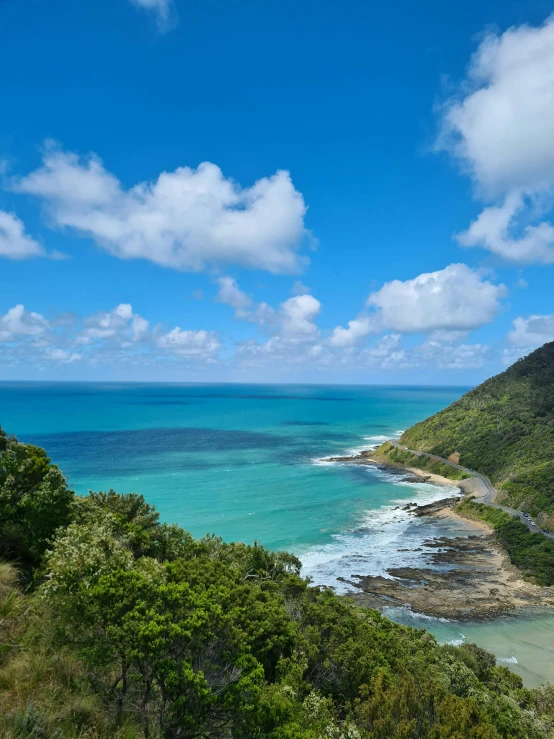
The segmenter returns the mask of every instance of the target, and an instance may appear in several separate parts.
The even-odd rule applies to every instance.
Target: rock
[[[432,515],[447,507],[451,508],[459,501],[459,497],[449,497],[426,505],[418,506],[415,514],[418,516]]]
[[[368,607],[382,609],[392,605],[405,605],[414,612],[430,616],[461,621],[491,619],[510,612],[517,608],[550,605],[554,596],[554,589],[539,587],[505,575],[503,569],[510,566],[498,549],[493,539],[487,536],[453,537],[442,537],[425,541],[425,545],[431,552],[429,565],[424,567],[397,567],[387,569],[387,576],[353,575],[349,584],[355,587],[358,592],[350,596],[359,604]]]

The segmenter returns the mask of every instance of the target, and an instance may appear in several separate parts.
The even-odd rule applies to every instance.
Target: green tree
[[[52,464],[45,451],[39,447],[20,443],[13,437],[6,435],[0,428],[0,556],[19,561],[27,571],[38,565],[45,550],[57,529],[70,521],[72,505],[74,495],[67,487],[65,479],[57,466]]]

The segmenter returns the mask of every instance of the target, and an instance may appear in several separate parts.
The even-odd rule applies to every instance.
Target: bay
[[[323,463],[321,458],[348,453],[399,435],[402,430],[444,408],[467,391],[467,387],[384,387],[362,386],[77,383],[0,383],[0,424],[23,441],[43,446],[68,477],[69,484],[81,495],[93,489],[140,493],[159,510],[162,520],[177,523],[198,537],[211,532],[226,540],[257,541],[270,548],[292,550],[303,561],[303,574],[342,593],[353,589],[349,582],[354,574],[383,574],[390,566],[425,566],[426,553],[415,551],[427,537],[472,533],[462,522],[412,518],[400,509],[406,501],[428,502],[447,495],[439,486],[404,482],[401,478],[370,468]],[[437,622],[394,608],[389,615],[395,620],[431,630],[442,642],[470,639],[491,650],[531,686],[545,679],[553,680],[552,659],[537,659],[543,642],[550,643],[554,620],[550,613],[473,625]]]

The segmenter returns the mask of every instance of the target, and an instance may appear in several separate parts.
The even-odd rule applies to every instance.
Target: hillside
[[[178,526],[160,523],[157,511],[139,495],[110,492],[76,496],[42,449],[21,443],[0,431],[0,587],[0,736],[9,739],[163,739],[440,739],[551,739],[554,722],[554,688],[550,685],[528,691],[517,676],[495,663],[494,656],[473,644],[439,646],[427,632],[394,624],[375,611],[360,608],[330,591],[312,587],[299,575],[300,562],[291,554],[271,552],[258,545],[228,544],[213,535],[196,541]]]
[[[530,512],[544,529],[554,530],[554,341],[518,361],[502,373],[484,382],[447,408],[406,431],[399,441],[406,447],[445,457],[458,452],[460,464],[478,471],[488,476],[499,491],[497,501]]]

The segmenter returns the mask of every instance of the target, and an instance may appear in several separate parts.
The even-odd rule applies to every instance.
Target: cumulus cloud
[[[382,337],[371,347],[363,350],[357,354],[353,354],[351,359],[356,367],[357,363],[373,368],[388,370],[404,369],[413,367],[417,364],[414,360],[409,351],[402,346],[402,338],[400,334],[389,334]]]
[[[223,276],[218,279],[219,291],[216,300],[232,307],[235,311],[235,317],[238,319],[247,319],[249,318],[253,301],[247,294],[240,289],[235,279],[229,276]]]
[[[34,257],[46,256],[46,252],[38,242],[26,234],[23,222],[12,213],[0,210],[0,257],[4,257],[14,260],[21,260]]]
[[[217,358],[221,344],[215,332],[204,330],[186,330],[178,326],[169,330],[159,324],[151,327],[150,322],[134,311],[131,304],[121,303],[111,310],[103,311],[81,318],[62,314],[49,320],[39,313],[27,310],[23,305],[16,305],[0,316],[0,358],[12,366],[19,364],[26,367],[43,366],[47,363],[66,365],[82,362],[92,365],[107,364],[133,364],[143,366],[170,359],[181,364],[185,360],[190,364],[213,363]]]
[[[149,328],[149,322],[139,315],[134,313],[131,304],[121,304],[109,312],[102,311],[85,319],[85,327],[77,338],[77,343],[83,345],[88,344],[97,339],[113,339],[126,340],[134,342],[143,340],[148,334]]]
[[[523,263],[554,263],[554,228],[550,223],[544,222],[534,226],[528,225],[524,227],[521,235],[517,238],[511,235],[515,222],[516,216],[526,207],[522,193],[512,193],[506,197],[502,205],[485,208],[467,230],[456,237],[461,245],[466,247],[481,246],[498,255],[508,260]]]
[[[536,28],[525,25],[511,28],[501,34],[488,33],[480,44],[470,63],[467,78],[460,87],[459,93],[445,103],[441,111],[441,126],[436,148],[450,152],[474,178],[479,196],[493,201],[458,239],[462,246],[480,246],[507,260],[524,263],[554,263],[554,227],[546,221],[533,223],[537,218],[537,200],[550,211],[554,203],[554,130],[547,122],[554,118],[554,15],[542,25]]]
[[[79,353],[66,350],[59,348],[47,348],[44,354],[45,358],[57,363],[64,364],[71,364],[82,359],[83,355]]]
[[[45,367],[49,364],[68,365],[74,364],[147,367],[170,362],[178,366],[219,365],[224,366],[270,368],[285,371],[289,368],[321,370],[335,369],[356,370],[363,368],[395,371],[423,367],[446,369],[475,368],[481,366],[491,355],[484,345],[464,343],[466,332],[438,330],[431,332],[424,342],[415,346],[406,346],[401,332],[390,332],[376,339],[368,346],[362,346],[353,341],[326,341],[317,323],[322,307],[314,296],[306,294],[287,299],[272,311],[272,323],[265,327],[266,339],[255,338],[237,345],[234,354],[222,353],[223,341],[216,331],[203,329],[195,330],[177,326],[170,328],[150,322],[135,311],[130,303],[121,303],[109,310],[82,317],[64,314],[49,319],[18,304],[0,316],[0,357],[5,366]],[[526,335],[510,341],[528,343],[530,334],[547,333],[547,327],[537,324],[538,319],[554,319],[547,316],[532,316],[524,326],[521,318],[514,323],[514,329]],[[253,303],[249,310],[255,316],[260,307]]]
[[[245,292],[241,290],[237,282],[234,278],[227,276],[222,276],[216,281],[219,286],[218,294],[215,298],[216,301],[228,305],[234,309],[234,319],[258,324],[261,327],[273,326],[278,324],[278,315],[274,308],[265,302],[255,303]]]
[[[303,197],[294,187],[289,173],[283,170],[261,179],[245,189],[226,177],[215,164],[204,162],[196,169],[181,167],[172,172],[163,172],[155,181],[140,183],[126,190],[115,176],[106,170],[100,159],[94,155],[82,160],[74,153],[48,148],[43,159],[43,166],[24,177],[12,181],[12,189],[37,196],[45,203],[54,226],[69,228],[91,238],[102,248],[120,259],[146,259],[165,267],[197,272],[215,266],[230,264],[277,273],[295,272],[306,260],[297,253],[306,234],[304,223],[306,208]]]
[[[362,315],[357,318],[348,322],[348,327],[336,326],[328,340],[329,345],[335,347],[346,347],[358,344],[361,340],[365,339],[372,329],[372,320],[367,316]]]
[[[280,305],[281,336],[285,339],[295,343],[314,339],[319,335],[319,330],[314,321],[321,311],[321,302],[309,294],[305,294],[289,298]]]
[[[7,342],[17,340],[23,337],[36,337],[45,332],[49,327],[49,323],[41,314],[26,310],[22,304],[18,304],[7,311],[6,314],[0,316],[0,341]]]
[[[468,167],[482,190],[489,193],[505,193],[514,189],[533,190],[551,187],[554,183],[554,130],[547,122],[554,118],[554,15],[539,27],[522,26],[510,28],[502,34],[488,33],[480,44],[470,63],[467,79],[460,88],[460,93],[446,103],[442,112],[442,127],[437,147],[447,150]]]
[[[491,356],[492,352],[489,346],[478,343],[472,344],[457,344],[453,342],[446,342],[435,339],[430,339],[414,349],[414,353],[419,356],[421,364],[441,369],[451,369],[456,370],[481,368]]]
[[[317,359],[323,351],[323,347],[320,341],[320,332],[315,320],[321,311],[321,302],[311,295],[306,294],[292,297],[281,303],[277,311],[262,303],[263,310],[270,316],[273,335],[266,341],[261,343],[256,340],[245,341],[237,348],[237,357],[240,362],[251,365],[262,366],[272,362],[279,361],[286,364],[296,364]]]
[[[159,325],[151,329],[150,322],[140,315],[135,313],[131,304],[122,303],[110,311],[101,311],[84,320],[85,327],[77,336],[76,343],[81,346],[92,346],[92,352],[97,353],[98,342],[107,343],[108,347],[104,352],[104,357],[109,358],[114,346],[123,351],[123,355],[132,356],[138,352],[140,356],[155,358],[161,349],[165,353],[181,358],[203,362],[213,362],[221,346],[215,332],[203,330],[186,330],[178,326],[166,332]]]
[[[161,32],[165,32],[173,28],[177,21],[177,12],[174,0],[130,0],[131,4],[139,8],[142,8],[154,14],[158,28]]]
[[[500,300],[506,293],[505,285],[495,285],[464,264],[453,264],[440,271],[422,274],[413,279],[404,281],[396,280],[387,283],[380,289],[369,296],[367,305],[375,310],[370,316],[371,323],[375,330],[385,329],[401,333],[415,333],[441,330],[467,331],[478,327],[493,320],[500,308]]]
[[[513,328],[509,333],[507,338],[511,343],[530,350],[539,347],[546,343],[554,340],[554,314],[548,315],[532,315],[526,318],[522,317],[516,318],[512,324]]]
[[[214,331],[199,330],[195,331],[191,330],[183,330],[178,326],[171,331],[158,337],[157,342],[158,346],[182,358],[201,360],[205,362],[213,362],[219,350],[221,345]]]

